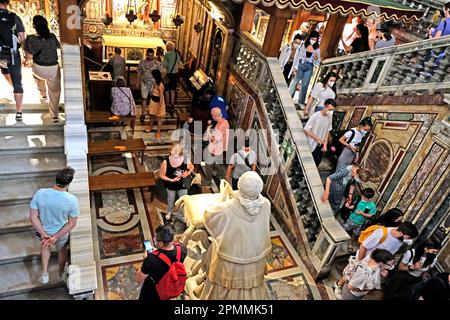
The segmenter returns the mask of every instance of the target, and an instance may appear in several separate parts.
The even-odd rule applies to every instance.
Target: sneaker
[[[40,102],[41,104],[45,104],[47,102],[48,98],[47,96],[43,97],[40,97]]]
[[[341,296],[342,294],[342,287],[339,286],[337,281],[333,284],[335,295],[338,296],[338,295]]]
[[[17,112],[16,115],[15,120],[17,121],[21,121],[23,120],[22,113],[23,112]]]
[[[59,122],[59,117],[53,117],[53,120],[51,120],[55,123]]]
[[[45,284],[49,283],[49,276],[48,272],[46,273],[42,273],[39,279],[39,281],[41,284]]]

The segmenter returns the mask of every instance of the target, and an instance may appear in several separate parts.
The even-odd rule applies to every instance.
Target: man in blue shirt
[[[445,5],[445,20],[441,22],[435,30],[435,33],[434,38],[437,38],[445,36],[450,35],[450,2],[447,2]]]
[[[65,280],[65,268],[67,261],[67,250],[66,245],[68,244],[70,231],[75,227],[77,219],[79,215],[79,207],[77,198],[68,192],[68,188],[74,177],[75,170],[69,167],[57,173],[56,178],[56,184],[51,188],[43,188],[38,190],[35,194],[30,204],[30,220],[36,232],[36,235],[41,242],[41,253],[43,270],[39,280],[43,285],[49,282],[48,265],[51,254],[51,247],[55,246],[58,251],[59,272],[60,280]]]

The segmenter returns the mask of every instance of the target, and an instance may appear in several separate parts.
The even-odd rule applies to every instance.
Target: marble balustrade
[[[335,217],[328,203],[323,203],[321,199],[324,189],[321,179],[307,142],[302,123],[294,105],[277,59],[264,57],[259,51],[244,35],[240,35],[236,41],[235,52],[232,67],[241,77],[256,92],[269,122],[268,128],[271,141],[276,147],[271,149],[278,153],[276,158],[281,159],[286,145],[293,145],[293,149],[285,159],[281,161],[278,177],[282,172],[280,185],[292,223],[297,223],[304,240],[307,259],[315,270],[310,270],[313,275],[325,274],[335,255],[337,247],[350,238]]]
[[[65,151],[67,161],[67,165],[73,167],[76,171],[74,179],[70,187],[70,192],[77,196],[80,207],[80,215],[78,219],[76,227],[71,231],[70,238],[70,260],[68,286],[70,294],[77,298],[91,297],[97,287],[96,268],[96,264],[94,258],[89,193],[87,159],[87,131],[84,119],[83,87],[80,48],[79,46],[63,44],[62,48],[65,98],[65,110],[66,120],[64,129]]]
[[[429,94],[446,93],[450,88],[450,36],[440,38],[421,41],[339,57],[323,60],[319,72],[319,79],[332,70],[338,74],[337,89],[339,97],[352,97],[356,95],[382,95]]]

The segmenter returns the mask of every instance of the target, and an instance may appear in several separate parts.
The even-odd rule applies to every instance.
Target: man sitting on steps
[[[77,198],[68,192],[68,188],[74,177],[75,170],[69,167],[57,173],[56,178],[56,184],[51,188],[43,188],[38,190],[35,194],[30,204],[30,220],[38,238],[41,242],[41,254],[43,270],[39,280],[40,283],[47,284],[49,280],[48,266],[51,254],[51,249],[54,245],[58,251],[59,275],[61,281],[65,281],[65,267],[68,259],[66,246],[69,242],[69,233],[75,227],[79,213],[79,207]]]

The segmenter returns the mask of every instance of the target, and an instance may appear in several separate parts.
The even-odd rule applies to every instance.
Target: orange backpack
[[[358,239],[358,243],[360,244],[364,242],[374,231],[380,229],[380,228],[383,229],[383,235],[379,243],[379,244],[383,243],[386,239],[388,235],[388,230],[386,227],[377,225],[374,225],[367,228],[363,231],[361,233]]]

